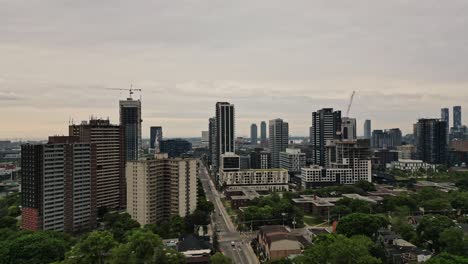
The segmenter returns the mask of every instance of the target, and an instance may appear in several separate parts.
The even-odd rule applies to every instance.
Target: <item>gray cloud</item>
[[[468,95],[468,38],[465,33],[468,23],[468,4],[465,0],[441,1],[408,1],[342,0],[338,1],[304,0],[286,1],[274,0],[228,1],[179,1],[5,0],[0,0],[0,102],[0,123],[9,125],[0,127],[0,137],[42,137],[56,133],[65,133],[69,117],[79,120],[95,115],[118,120],[118,100],[126,96],[126,92],[110,91],[106,87],[127,87],[132,83],[143,90],[143,110],[145,133],[149,126],[159,124],[165,126],[165,134],[171,136],[192,136],[207,128],[207,118],[213,115],[215,102],[228,100],[236,104],[238,135],[248,135],[249,123],[281,117],[289,121],[293,135],[306,135],[310,124],[310,112],[323,107],[332,107],[345,110],[352,90],[358,91],[350,114],[361,120],[371,118],[375,127],[400,127],[408,133],[417,117],[440,115],[439,108],[461,104],[465,109]]]

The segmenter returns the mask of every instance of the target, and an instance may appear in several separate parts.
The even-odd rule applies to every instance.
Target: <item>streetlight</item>
[[[284,224],[285,219],[284,219],[286,215],[286,213],[282,212],[284,213],[281,213],[283,221],[283,226],[285,226],[285,222]]]
[[[292,225],[293,223],[293,229],[295,229],[295,226],[297,222],[296,221],[294,216],[293,220]]]

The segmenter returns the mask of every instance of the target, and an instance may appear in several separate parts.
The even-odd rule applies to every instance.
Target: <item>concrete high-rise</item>
[[[177,215],[184,217],[194,212],[197,204],[197,164],[196,159],[182,159],[178,158],[174,159],[168,158],[166,154],[156,154],[155,159],[132,161],[128,162],[126,167],[127,187],[128,192],[127,199],[127,212],[137,221],[142,225],[151,224],[155,224],[163,220],[169,220],[171,216]]]
[[[88,122],[84,121],[79,125],[73,125],[69,126],[69,135],[79,138],[80,142],[84,142],[94,144],[96,148],[96,204],[97,208],[104,207],[113,210],[125,208],[126,202],[125,160],[124,143],[123,145],[124,132],[122,126],[110,124],[110,120],[96,119],[92,119]]]
[[[370,139],[371,137],[371,120],[365,120],[364,127],[364,138],[366,139]]]
[[[258,138],[258,132],[257,125],[255,124],[251,124],[250,130],[251,134],[250,136],[251,140],[251,144],[257,144]]]
[[[162,127],[160,126],[154,126],[150,127],[150,148],[153,152],[154,153],[159,153],[160,151],[160,142],[163,138],[163,134]]]
[[[260,136],[261,144],[264,145],[266,144],[267,138],[267,126],[265,121],[262,121],[260,127]]]
[[[289,128],[288,123],[279,118],[269,121],[269,146],[271,154],[271,162],[272,168],[280,168],[280,152],[285,151],[288,146],[289,134]]]
[[[453,127],[456,129],[460,129],[462,126],[462,111],[461,106],[454,106],[453,109]]]
[[[120,110],[120,126],[123,127],[124,131],[125,156],[127,161],[134,160],[138,160],[142,154],[141,135],[142,137],[141,123],[142,125],[141,108],[141,100],[134,100],[131,98],[127,98],[127,100],[122,100],[119,102]]]
[[[341,123],[342,125],[341,111],[333,111],[333,108],[325,108],[312,113],[312,125],[310,131],[310,140],[312,147],[312,163],[318,165],[325,166],[326,158],[326,144],[327,140],[341,139]]]
[[[76,233],[94,229],[96,225],[96,163],[96,150],[94,144],[80,142],[77,137],[50,137],[48,144],[23,145],[21,150],[22,174],[21,184],[22,228],[28,230],[47,230],[62,231],[70,233]]]
[[[234,105],[227,102],[216,102],[216,129],[215,127],[216,134],[216,139],[215,137],[216,144],[216,148],[215,152],[216,158],[215,162],[213,165],[216,172],[219,168],[219,164],[220,156],[225,153],[229,152],[234,153],[235,151],[235,112]]]
[[[416,145],[416,158],[425,162],[433,164],[446,164],[447,160],[447,156],[448,146],[446,132],[446,122],[438,119],[419,119],[417,123],[414,126],[415,132],[414,130]]]

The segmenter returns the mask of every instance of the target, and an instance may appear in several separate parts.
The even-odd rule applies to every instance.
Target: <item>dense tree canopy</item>
[[[305,250],[303,256],[299,256],[294,259],[293,262],[299,264],[318,264],[329,263],[352,264],[358,263],[365,264],[378,264],[383,262],[371,255],[370,250],[374,244],[368,237],[362,236],[356,236],[349,238],[342,235],[320,235],[314,242],[314,244]]]
[[[439,251],[440,244],[439,241],[440,234],[446,229],[454,226],[453,221],[449,218],[445,216],[441,215],[425,215],[417,228],[417,232],[418,236],[421,241],[425,242],[432,241],[432,248],[437,251]]]
[[[24,231],[12,233],[7,231],[2,231],[1,234],[7,237],[2,237],[2,241],[0,241],[0,263],[49,263],[62,260],[64,258],[65,254],[70,248],[72,242],[70,237],[62,233],[50,231],[42,231],[34,232]]]
[[[233,264],[233,261],[228,257],[219,252],[210,257],[210,262],[213,264]]]
[[[368,237],[373,237],[377,233],[378,229],[384,227],[388,224],[387,220],[383,217],[378,215],[373,215],[358,213],[354,213],[344,217],[338,222],[337,231],[340,234],[350,237],[357,235],[364,235]]]

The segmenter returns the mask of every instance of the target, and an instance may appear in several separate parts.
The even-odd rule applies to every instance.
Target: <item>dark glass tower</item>
[[[138,160],[142,153],[141,142],[141,126],[142,122],[141,113],[141,100],[134,100],[131,98],[127,98],[127,100],[120,101],[120,124],[124,130],[125,156],[127,161],[134,160]]]
[[[326,140],[340,139],[341,129],[341,111],[333,111],[333,108],[325,108],[312,113],[312,126],[310,130],[310,141],[312,145],[312,161],[313,163],[321,166],[325,166],[326,160]]]
[[[258,138],[258,131],[257,126],[256,124],[252,124],[250,130],[251,134],[250,139],[251,137],[251,143],[253,144],[257,144]]]
[[[438,119],[419,119],[417,123],[414,126],[414,132],[416,144],[416,158],[432,164],[446,164],[447,160],[447,150],[448,146],[447,142],[446,129],[446,122]]]
[[[234,153],[235,151],[235,112],[234,105],[227,102],[217,102],[216,105],[216,154],[217,160],[215,165],[216,172],[219,167],[220,156],[225,153],[229,152]]]

